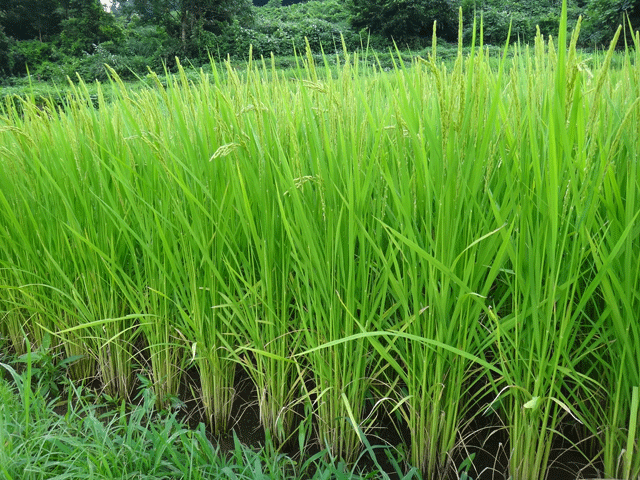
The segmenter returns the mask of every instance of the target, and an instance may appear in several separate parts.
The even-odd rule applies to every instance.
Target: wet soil
[[[479,416],[468,425],[463,435],[464,439],[453,460],[456,469],[447,476],[452,479],[459,479],[457,468],[472,455],[473,460],[468,475],[475,480],[507,480],[509,443],[507,432],[496,415]],[[580,443],[581,452],[574,445],[579,443],[584,434],[575,422],[562,424],[560,435],[554,435],[555,441],[550,454],[549,469],[546,477],[550,480],[600,479],[601,465],[592,465],[586,459],[595,457],[594,444],[587,442]],[[236,396],[232,411],[232,431],[228,434],[219,438],[210,437],[224,452],[234,448],[234,433],[242,444],[257,448],[263,447],[265,440],[265,433],[260,424],[257,392],[251,380],[241,366],[237,366],[235,377]],[[375,453],[377,462],[392,479],[400,478],[389,458],[390,454],[397,460],[399,451],[395,449],[404,445],[403,451],[408,451],[410,436],[406,425],[398,423],[398,418],[384,413],[378,414],[376,431],[366,436]],[[205,420],[196,406],[197,400],[184,398],[184,420],[192,427]],[[197,386],[197,371],[185,376],[185,384],[181,392],[194,391]],[[280,448],[281,452],[299,460],[301,455],[295,441]],[[374,463],[369,454],[364,454],[356,466],[364,471],[373,471]],[[306,458],[320,451],[318,442],[312,437],[304,453]]]
[[[507,480],[509,441],[506,430],[496,415],[477,416],[467,425],[460,446],[452,460],[455,467],[447,477],[453,479],[460,478],[456,469],[468,459],[473,458],[468,474],[473,480]],[[210,435],[210,440],[224,452],[230,452],[234,447],[234,434],[242,444],[258,449],[265,445],[265,432],[260,425],[257,392],[251,380],[239,364],[236,368],[234,384],[236,393],[231,416],[231,431],[223,436]],[[595,457],[595,442],[579,442],[585,435],[574,421],[561,425],[560,435],[555,435],[555,442],[551,451],[547,480],[568,480],[600,478],[601,465],[592,465],[586,459]],[[399,447],[407,452],[410,440],[409,431],[398,419],[384,413],[378,415],[375,432],[367,436],[375,454],[377,462],[392,479],[400,478],[390,458],[398,459]],[[184,373],[178,401],[180,412],[178,418],[192,428],[206,422],[199,400],[192,394],[200,389],[198,371],[194,369]],[[320,451],[319,443],[314,438],[310,438],[303,454],[299,450],[295,441],[281,447],[280,451],[297,460],[304,460]],[[356,467],[365,472],[375,470],[373,459],[369,454],[363,454]],[[95,379],[85,387],[99,393],[102,385]],[[66,414],[68,405],[61,403],[55,407],[61,415]],[[580,444],[581,451],[572,445]],[[0,372],[6,378],[8,372]]]

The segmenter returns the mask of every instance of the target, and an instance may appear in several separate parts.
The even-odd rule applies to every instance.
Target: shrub
[[[44,65],[57,62],[60,58],[60,55],[51,43],[42,42],[38,40],[25,40],[15,42],[11,50],[12,62],[12,66],[11,73],[18,76],[27,74],[27,71],[37,74]]]
[[[11,72],[13,67],[13,58],[10,52],[10,47],[11,43],[9,39],[0,27],[0,79],[4,76],[8,76]]]
[[[295,48],[298,52],[305,51],[305,38],[307,39],[313,53],[330,52],[337,48],[341,51],[341,36],[343,37],[348,49],[353,50],[360,48],[361,44],[367,42],[366,33],[364,39],[347,23],[348,13],[342,4],[336,0],[315,1],[280,7],[271,2],[266,7],[253,7],[255,11],[254,20],[250,27],[241,25],[238,20],[228,25],[218,34],[206,31],[198,32],[199,56],[205,59],[208,51],[216,57],[224,58],[228,55],[237,58],[245,58],[251,45],[255,57],[262,55],[266,57],[272,53],[277,56],[293,54]]]

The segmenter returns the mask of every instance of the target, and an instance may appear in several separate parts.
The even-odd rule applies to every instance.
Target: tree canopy
[[[117,41],[121,39],[123,34],[121,29],[116,25],[115,18],[106,12],[99,0],[68,0],[60,2],[64,13],[64,18],[61,22],[60,47],[66,52],[76,55],[91,51],[93,46],[108,41]]]
[[[24,40],[37,38],[41,41],[50,37],[50,36],[60,32],[60,23],[63,18],[62,16],[65,12],[61,9],[60,0],[0,0],[0,23],[6,35],[19,40]]]

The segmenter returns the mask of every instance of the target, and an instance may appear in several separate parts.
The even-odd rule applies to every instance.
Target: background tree
[[[6,35],[17,40],[24,40],[37,39],[41,41],[46,41],[53,35],[59,33],[61,19],[59,5],[59,0],[0,0],[0,10],[3,14],[0,17],[0,24],[4,29]]]
[[[366,29],[371,32],[401,40],[416,36],[431,37],[434,19],[438,22],[438,35],[447,38],[455,37],[457,29],[457,18],[456,5],[450,0],[348,0],[348,6],[351,12],[351,23],[355,29]]]
[[[640,28],[640,0],[592,0],[587,8],[585,17],[586,25],[586,38],[591,44],[599,45],[606,44],[611,41],[618,26],[622,24],[626,30],[628,26],[627,15],[631,23],[633,30],[636,31]]]
[[[133,0],[133,10],[142,17],[145,22],[164,25],[170,34],[180,39],[183,53],[188,53],[197,44],[199,33],[203,30],[220,34],[225,24],[229,24],[235,19],[241,18],[246,21],[250,15],[250,0]]]
[[[60,35],[60,45],[64,52],[71,55],[80,55],[84,52],[92,52],[95,45],[108,41],[116,41],[122,38],[122,31],[117,25],[113,16],[105,11],[99,0],[71,0],[60,5],[66,17],[62,22],[62,31]]]
[[[2,27],[0,24],[0,77],[8,76],[11,72],[13,65],[13,59],[10,53],[10,41],[4,32]],[[0,9],[0,20],[2,17],[3,13]]]

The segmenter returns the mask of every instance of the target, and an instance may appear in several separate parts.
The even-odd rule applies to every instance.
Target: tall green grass
[[[0,330],[18,354],[53,333],[61,352],[86,356],[72,371],[77,380],[98,376],[113,396],[131,397],[137,368],[146,370],[159,405],[180,394],[184,369],[198,370],[200,407],[218,434],[229,430],[236,366],[242,365],[256,386],[261,421],[278,445],[302,438],[310,425],[326,452],[355,462],[366,438],[376,434],[384,412],[410,433],[408,461],[431,477],[443,478],[454,470],[457,451],[465,448],[471,423],[491,411],[509,434],[509,475],[515,479],[546,478],[552,447],[572,429],[579,432],[578,448],[587,463],[605,465],[603,475],[635,480],[640,474],[638,437],[639,333],[634,316],[639,296],[638,202],[639,76],[638,39],[623,52],[587,57],[575,50],[577,31],[568,39],[564,21],[557,40],[538,37],[534,46],[507,46],[497,62],[481,44],[447,68],[434,52],[407,65],[399,58],[393,71],[384,72],[374,58],[343,53],[338,67],[317,64],[311,54],[300,58],[295,78],[283,77],[269,61],[249,61],[245,72],[214,63],[194,81],[182,71],[162,84],[132,92],[113,75],[114,101],[106,103],[98,85],[99,108],[94,108],[86,85],[78,81],[65,107],[36,108],[29,100],[10,100],[0,111]],[[610,68],[613,56],[621,56],[621,69]]]
[[[132,478],[140,479],[177,478],[199,480],[207,478],[265,479],[320,479],[324,478],[351,479],[371,478],[372,473],[385,475],[383,471],[362,472],[333,457],[328,463],[322,460],[322,451],[301,462],[277,451],[268,437],[263,448],[257,450],[241,444],[236,435],[228,448],[210,442],[204,423],[199,423],[195,429],[188,428],[179,418],[179,412],[156,411],[153,391],[146,387],[140,390],[135,408],[130,408],[123,402],[115,405],[81,387],[70,386],[66,399],[52,396],[45,385],[55,379],[46,377],[55,373],[55,367],[36,378],[36,362],[29,354],[26,359],[29,368],[23,373],[16,372],[11,365],[0,363],[0,368],[12,377],[11,384],[0,377],[0,478],[8,480],[16,478],[27,480],[62,478],[86,479],[95,478],[111,479]],[[404,475],[396,463],[397,476],[408,480],[418,476],[415,469]],[[368,454],[375,457],[371,447]]]

